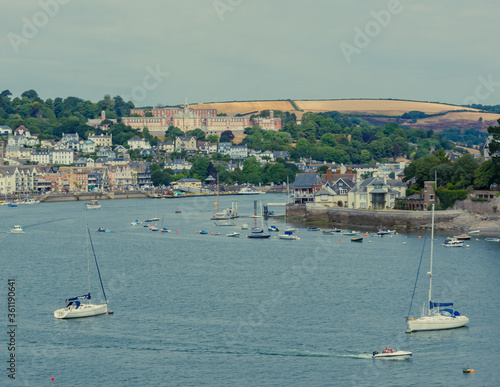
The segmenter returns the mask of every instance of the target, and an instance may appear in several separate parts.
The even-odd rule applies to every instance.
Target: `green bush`
[[[453,206],[456,200],[465,200],[467,197],[467,190],[449,190],[442,188],[438,188],[437,195],[440,201],[441,207],[444,209],[446,209]]]

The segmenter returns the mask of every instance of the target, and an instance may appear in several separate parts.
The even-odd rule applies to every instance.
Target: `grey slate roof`
[[[311,188],[313,184],[314,185],[322,185],[321,181],[318,174],[297,174],[294,182],[293,187],[295,189],[302,189]]]

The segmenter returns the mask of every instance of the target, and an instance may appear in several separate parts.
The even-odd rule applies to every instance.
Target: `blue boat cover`
[[[90,300],[91,298],[91,294],[90,293],[80,296],[72,298],[66,299],[66,302],[71,301],[75,301],[79,299],[85,299]]]
[[[430,304],[430,309],[432,309],[436,307],[446,307],[450,306],[453,307],[453,303],[435,303],[431,301]]]
[[[292,231],[285,231],[285,235],[292,235]]]

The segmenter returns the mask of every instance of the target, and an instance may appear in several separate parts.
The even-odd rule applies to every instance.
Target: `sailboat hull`
[[[69,307],[59,309],[54,312],[54,317],[62,319],[77,318],[89,317],[107,313],[107,304],[93,305],[95,304],[82,304],[77,308],[73,305]]]
[[[464,326],[469,323],[469,318],[465,316],[456,316],[456,317],[437,315],[431,316],[423,316],[417,319],[408,321],[408,327],[410,331],[418,331],[441,330],[459,328]]]

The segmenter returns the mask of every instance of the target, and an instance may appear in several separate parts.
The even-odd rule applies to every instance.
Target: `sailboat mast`
[[[107,300],[103,285],[102,280],[102,279],[99,268],[95,251],[90,233],[88,226],[87,225],[87,229],[92,250],[94,257],[97,270],[103,294],[105,301],[107,304]]]
[[[431,232],[431,238],[430,259],[430,270],[428,274],[429,274],[429,301],[428,305],[429,309],[429,317],[431,314],[431,310],[430,305],[432,298],[432,278],[433,258],[433,254],[434,234],[434,209],[435,205],[433,204],[432,203]]]
[[[219,211],[219,175],[217,172],[217,214]]]

